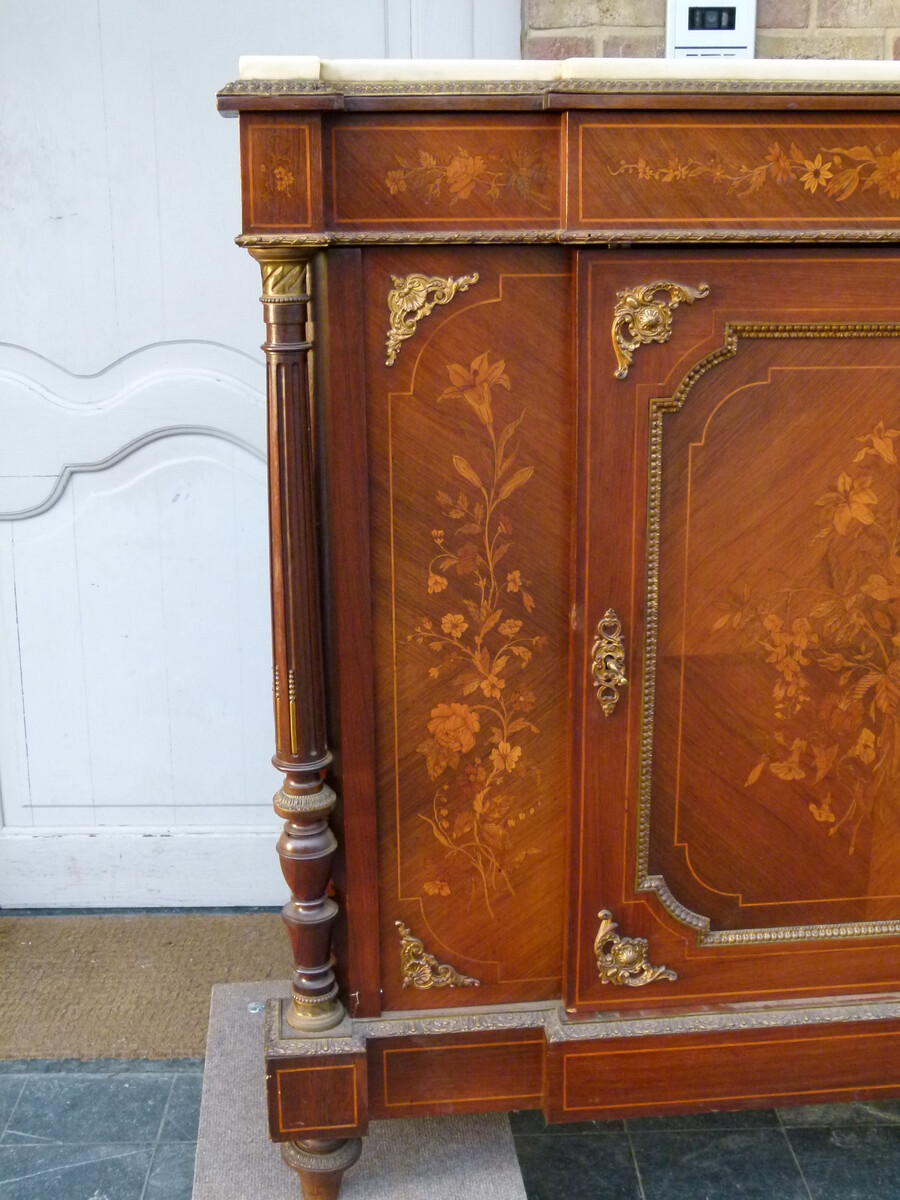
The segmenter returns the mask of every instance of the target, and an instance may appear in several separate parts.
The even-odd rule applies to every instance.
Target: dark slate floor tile
[[[896,1200],[900,1192],[900,1128],[887,1126],[845,1127],[835,1128],[791,1128],[788,1135],[813,1200]]]
[[[688,1114],[678,1114],[641,1118],[629,1118],[626,1123],[627,1129],[633,1133],[655,1131],[662,1132],[743,1129],[778,1128],[778,1119],[774,1110],[768,1109],[729,1112],[712,1112]]]
[[[108,1077],[54,1076],[28,1076],[2,1144],[42,1141],[71,1144],[155,1142],[173,1081],[172,1075],[137,1075]]]
[[[779,1110],[780,1122],[787,1128],[808,1126],[823,1127],[881,1125],[900,1125],[900,1100],[792,1107]]]
[[[0,1078],[0,1135],[4,1131],[25,1083],[22,1077],[9,1076]]]
[[[49,1146],[0,1147],[0,1200],[141,1200],[152,1154],[150,1147],[97,1145],[77,1147],[55,1145]]]
[[[535,1134],[553,1136],[611,1132],[621,1132],[624,1128],[623,1121],[596,1121],[547,1124],[540,1110],[513,1112],[509,1114],[510,1125],[514,1136]]]
[[[529,1200],[640,1200],[639,1187],[627,1135],[619,1131],[589,1135],[563,1137],[543,1135],[526,1135],[515,1138],[517,1154]]]
[[[13,1074],[80,1074],[85,1075],[146,1074],[164,1074],[198,1072],[202,1074],[204,1065],[203,1058],[160,1060],[103,1059],[85,1060],[74,1059],[54,1060],[41,1059],[0,1061],[0,1075]]]
[[[164,1143],[189,1142],[197,1142],[203,1077],[197,1074],[176,1075],[160,1135],[160,1141]]]
[[[0,1075],[169,1075],[175,1073],[203,1073],[203,1058],[12,1058],[0,1062]]]
[[[193,1187],[194,1160],[197,1146],[193,1143],[158,1144],[154,1154],[147,1186],[142,1200],[191,1200]]]
[[[808,1194],[782,1130],[760,1130],[655,1132],[631,1133],[632,1143],[647,1200],[774,1200],[808,1200]],[[838,1200],[837,1193],[832,1193],[827,1200]]]

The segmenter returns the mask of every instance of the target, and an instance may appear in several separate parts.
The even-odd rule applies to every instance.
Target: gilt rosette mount
[[[591,672],[598,699],[605,716],[610,717],[618,702],[620,689],[627,685],[625,670],[625,650],[620,620],[613,609],[609,608],[598,623],[591,654]]]
[[[617,293],[617,301],[614,311],[612,329],[612,342],[618,365],[615,378],[625,379],[635,351],[642,345],[650,343],[665,343],[671,335],[673,311],[681,303],[691,304],[709,295],[709,286],[702,282],[698,287],[666,281],[657,281]],[[656,295],[668,292],[668,300]]]
[[[618,927],[610,911],[603,909],[598,914],[600,924],[594,943],[594,951],[601,982],[620,986],[641,987],[659,980],[677,980],[677,973],[663,965],[653,967],[648,961],[648,943],[646,939],[624,937],[618,933]]]
[[[393,366],[403,342],[413,336],[419,322],[430,314],[436,305],[446,305],[459,292],[464,292],[479,280],[478,272],[456,278],[445,278],[416,273],[403,277],[392,276],[392,289],[388,294],[389,328],[386,340],[387,355],[386,366]]]

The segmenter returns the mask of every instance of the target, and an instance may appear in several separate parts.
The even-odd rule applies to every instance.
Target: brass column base
[[[358,1137],[344,1140],[309,1140],[280,1143],[283,1161],[300,1175],[303,1200],[337,1200],[344,1172],[356,1163],[361,1154],[362,1142]]]
[[[322,1032],[339,1025],[346,1015],[343,1004],[337,997],[337,985],[334,986],[334,995],[321,1001],[313,1001],[293,995],[290,1005],[285,1007],[284,1018],[288,1025],[300,1032]]]

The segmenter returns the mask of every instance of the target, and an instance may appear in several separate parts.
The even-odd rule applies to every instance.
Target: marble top
[[[354,83],[406,84],[454,81],[472,83],[532,82],[536,84],[562,84],[571,80],[605,83],[644,81],[663,84],[667,82],[694,83],[701,89],[705,83],[735,83],[862,84],[896,84],[900,91],[900,61],[761,59],[706,59],[702,61],[663,59],[574,58],[565,60],[411,59],[321,59],[315,56],[272,56],[242,56],[239,61],[240,80],[349,84]]]

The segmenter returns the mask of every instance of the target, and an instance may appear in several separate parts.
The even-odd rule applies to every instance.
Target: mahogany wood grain
[[[314,260],[316,397],[315,424],[322,544],[323,625],[326,674],[333,684],[328,690],[328,719],[334,758],[332,772],[340,802],[333,819],[340,849],[334,868],[334,888],[341,912],[334,935],[339,976],[351,1016],[376,1015],[381,1011],[376,857],[371,853],[377,837],[375,818],[373,665],[372,661],[368,473],[364,396],[366,387],[363,345],[359,337],[357,308],[362,287],[361,251],[339,250]]]
[[[367,1044],[370,1112],[373,1119],[438,1113],[501,1111],[539,1107],[542,1099],[545,1041],[541,1030],[534,1031],[486,1033],[424,1039],[397,1038],[373,1040]]]
[[[332,1057],[307,1056],[276,1064],[270,1063],[267,1070],[267,1086],[269,1098],[270,1136],[277,1141],[313,1138],[344,1138],[366,1133],[368,1122],[366,1059],[362,1056],[341,1055]]]

